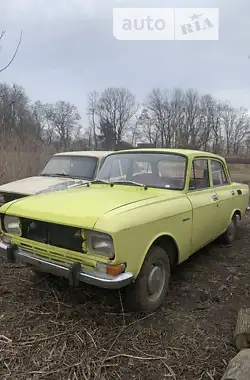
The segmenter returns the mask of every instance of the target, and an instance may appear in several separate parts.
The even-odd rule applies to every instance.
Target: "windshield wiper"
[[[132,185],[137,186],[144,187],[145,191],[146,190],[149,188],[144,184],[132,181],[126,180],[115,181],[111,182],[104,180],[95,180],[90,183],[95,184],[108,184],[112,187],[116,184]]]
[[[93,184],[110,184],[108,185],[112,184],[108,181],[104,180],[98,180],[99,179],[90,182]]]
[[[62,173],[56,173],[51,176],[59,177],[63,177],[72,178],[72,176],[68,174]]]
[[[129,180],[121,180],[119,181],[115,181],[111,183],[114,184],[124,184],[137,186],[144,187],[145,191],[146,190],[148,189],[147,185],[133,181]]]
[[[71,175],[63,173],[41,173],[40,176],[56,177],[62,177],[73,178]]]

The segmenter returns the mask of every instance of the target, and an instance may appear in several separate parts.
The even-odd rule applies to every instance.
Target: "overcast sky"
[[[175,87],[194,88],[203,93],[211,93],[220,99],[229,100],[235,106],[244,106],[250,108],[250,35],[250,0],[181,0],[58,0],[0,0],[0,30],[5,28],[7,32],[2,44],[2,49],[0,53],[0,67],[4,66],[13,52],[21,30],[23,30],[23,39],[16,59],[9,69],[0,74],[0,80],[10,83],[17,83],[23,86],[33,102],[38,99],[44,102],[53,102],[57,100],[68,100],[76,104],[84,119],[88,91],[95,90],[99,91],[109,86],[124,86],[130,88],[141,101],[153,87],[171,88]],[[220,41],[120,41],[114,38],[112,28],[112,17],[113,7],[220,7]]]

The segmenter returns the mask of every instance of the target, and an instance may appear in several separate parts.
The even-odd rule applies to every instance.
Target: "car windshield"
[[[184,156],[172,153],[163,153],[139,152],[137,153],[124,153],[112,154],[106,158],[102,167],[96,178],[97,181],[105,183],[105,182],[109,183],[135,185],[143,185],[151,187],[182,190],[185,186],[185,182],[186,166],[187,160]]]
[[[91,180],[94,178],[96,170],[97,164],[98,159],[96,157],[82,156],[53,156],[47,164],[43,170],[40,175],[45,176],[58,176]]]

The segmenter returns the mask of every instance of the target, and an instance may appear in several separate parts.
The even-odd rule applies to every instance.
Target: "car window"
[[[150,163],[149,162],[141,161],[143,162],[137,161],[134,162],[133,173],[134,175],[144,173],[152,173],[152,168]]]
[[[124,180],[126,177],[128,169],[129,162],[126,160],[116,159],[118,160],[112,160],[110,164],[110,165],[103,167],[99,170],[102,170],[104,177],[103,179],[108,180],[112,181],[111,182],[119,180]]]
[[[41,175],[46,176],[68,176],[74,178],[80,178],[90,180],[94,178],[98,161],[97,157],[83,156],[69,156],[59,155],[57,156],[53,156],[47,164],[41,173]]]
[[[122,175],[122,172],[120,162],[119,160],[115,161],[114,161],[111,166],[110,175],[112,177],[118,177]]]
[[[171,163],[165,160],[163,160],[158,162],[158,171],[160,176],[163,177],[179,178],[182,180],[184,179],[185,175],[185,168],[182,163],[178,160],[174,161],[174,159]]]
[[[150,187],[165,188],[169,189],[182,190],[185,186],[186,169],[187,159],[186,157],[178,154],[167,153],[143,152],[139,152],[135,153],[119,153],[108,156],[96,179],[104,180],[112,182],[114,179],[113,164],[117,169],[119,164],[122,169],[121,178],[127,181],[143,184]],[[118,174],[118,168],[117,172],[114,174]]]
[[[208,159],[195,159],[192,164],[191,174],[190,179],[189,186],[189,190],[191,190],[206,189],[210,187],[209,175],[208,164]]]
[[[212,178],[214,187],[215,186],[220,186],[227,185],[228,183],[228,182],[223,165],[222,164],[222,163],[216,160],[211,160]]]

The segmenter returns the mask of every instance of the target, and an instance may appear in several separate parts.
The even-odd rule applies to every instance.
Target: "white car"
[[[26,178],[5,184],[0,187],[0,206],[10,201],[21,198],[26,196],[44,192],[48,192],[62,190],[89,182],[93,180],[98,172],[106,156],[112,152],[108,151],[78,151],[76,152],[67,152],[54,154],[41,173],[36,176]]]

